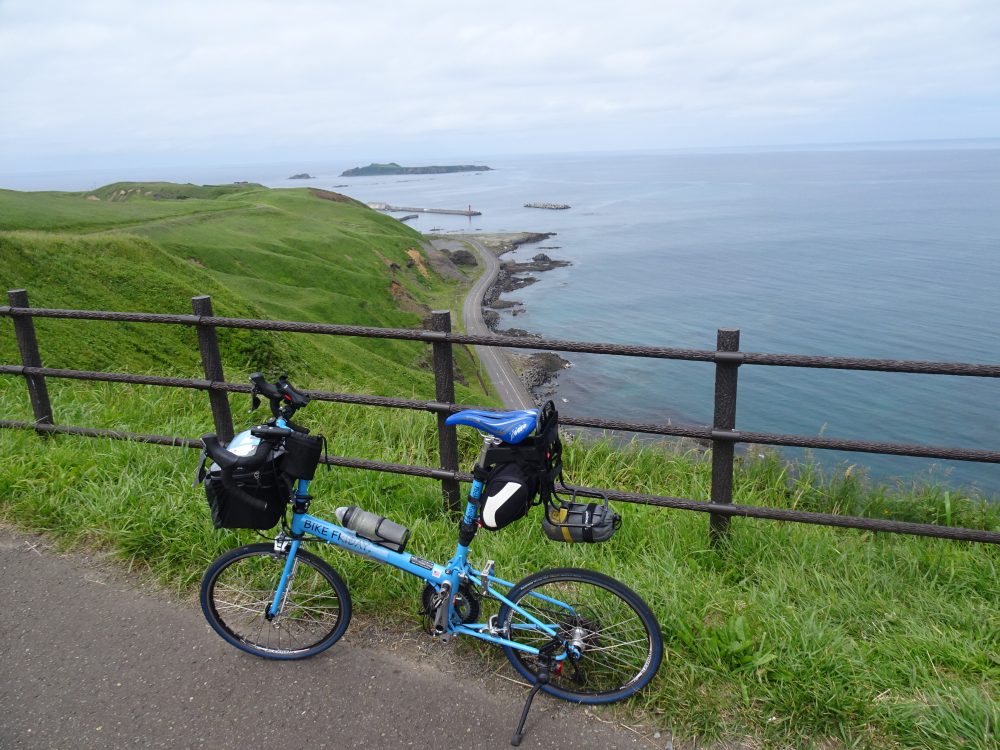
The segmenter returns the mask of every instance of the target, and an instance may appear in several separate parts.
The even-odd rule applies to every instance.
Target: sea
[[[118,180],[165,180],[201,183],[251,181],[277,188],[311,186],[334,190],[364,201],[411,207],[474,209],[479,217],[421,214],[409,226],[426,233],[545,232],[555,236],[504,257],[527,258],[539,252],[572,264],[536,275],[539,281],[506,296],[524,303],[500,325],[526,329],[548,338],[713,350],[719,328],[738,328],[743,351],[1000,364],[1000,140],[795,148],[446,158],[422,163],[485,163],[491,170],[445,174],[344,178],[339,173],[364,162],[182,167],[0,176],[0,187],[24,190],[85,190]],[[1000,379],[748,366],[740,367],[736,426],[742,430],[1000,450]],[[562,413],[628,421],[711,424],[713,414],[714,370],[713,364],[565,353],[571,365],[558,376],[554,396]],[[905,486],[933,482],[1000,498],[1000,465],[782,448],[786,457],[866,474],[876,481]],[[570,204],[567,210],[527,208],[529,201]],[[288,176],[305,171],[315,179],[289,181]]]

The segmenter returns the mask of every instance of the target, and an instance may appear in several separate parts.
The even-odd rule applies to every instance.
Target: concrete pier
[[[389,212],[399,212],[410,213],[414,212],[455,215],[468,216],[481,216],[481,212],[472,210],[471,206],[467,209],[449,209],[406,207],[400,207],[394,206],[384,203],[368,203],[369,207],[375,210]]]

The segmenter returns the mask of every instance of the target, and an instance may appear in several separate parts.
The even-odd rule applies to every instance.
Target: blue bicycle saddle
[[[446,425],[465,425],[474,427],[478,430],[492,435],[509,444],[518,444],[533,431],[536,425],[538,416],[538,409],[503,412],[493,412],[478,410],[466,410],[447,416]]]

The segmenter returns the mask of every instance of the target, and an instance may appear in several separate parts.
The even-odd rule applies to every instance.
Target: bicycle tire
[[[507,594],[510,600],[544,622],[556,625],[562,644],[574,643],[581,655],[575,659],[568,658],[550,673],[550,682],[540,688],[546,693],[571,702],[587,704],[611,703],[629,697],[647,685],[654,676],[662,660],[663,644],[659,625],[649,607],[634,591],[609,576],[583,569],[562,568],[544,570],[524,578]],[[504,603],[499,610],[499,626],[512,640],[539,648],[552,639],[510,606]],[[505,654],[519,674],[535,683],[538,656],[504,645]],[[558,600],[569,606],[560,606],[541,600],[543,596]]]
[[[345,632],[351,617],[351,602],[347,586],[333,568],[317,556],[301,549],[296,554],[295,579],[289,582],[281,613],[269,621],[265,616],[287,559],[287,553],[275,552],[273,544],[264,543],[245,546],[229,551],[213,562],[203,577],[200,596],[203,613],[211,627],[230,644],[248,653],[267,659],[293,660],[311,657],[332,646]]]

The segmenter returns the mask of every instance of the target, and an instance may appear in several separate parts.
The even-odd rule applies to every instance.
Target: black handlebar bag
[[[206,498],[210,507],[214,526],[218,528],[266,530],[274,527],[282,518],[291,493],[292,479],[281,468],[285,452],[283,448],[275,448],[261,467],[253,471],[235,469],[228,478],[219,466],[213,463],[204,480]],[[235,437],[229,446],[229,450],[238,450],[240,445],[258,440],[247,431]]]

